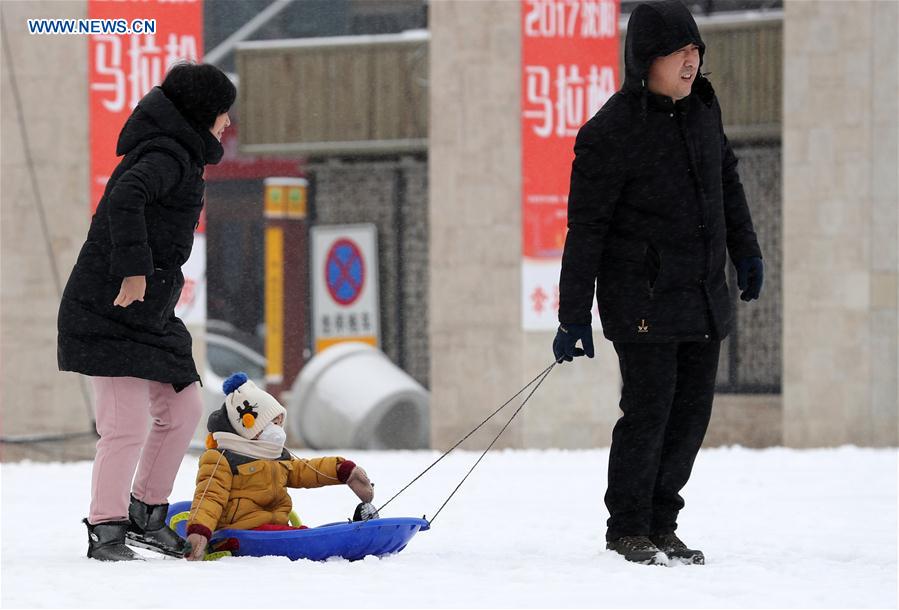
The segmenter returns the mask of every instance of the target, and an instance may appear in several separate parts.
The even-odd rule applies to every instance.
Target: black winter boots
[[[625,536],[607,542],[606,548],[615,552],[621,555],[628,561],[649,565],[667,565],[667,557],[647,536]]]
[[[701,565],[705,564],[703,551],[689,549],[678,537],[677,535],[672,532],[670,533],[655,535],[649,537],[650,541],[654,544],[670,558],[675,559],[688,564]]]
[[[102,561],[119,561],[144,560],[125,545],[125,535],[129,525],[129,521],[106,522],[94,525],[90,524],[88,520],[84,518],[83,522],[87,526],[89,539],[87,557]]]
[[[154,505],[148,505],[131,496],[129,511],[130,522],[127,529],[126,539],[129,545],[147,549],[178,558],[182,558],[191,551],[191,547],[189,543],[168,527],[165,521],[168,509],[168,504]]]
[[[701,565],[705,563],[702,551],[690,549],[672,532],[649,536],[626,536],[607,542],[606,548],[623,556],[626,560],[647,565],[669,565],[669,560],[674,560],[685,564]]]

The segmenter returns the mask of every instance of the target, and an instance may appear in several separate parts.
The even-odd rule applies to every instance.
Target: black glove
[[[561,363],[563,360],[569,362],[575,357],[586,355],[590,358],[594,358],[594,349],[592,332],[592,328],[590,324],[571,324],[563,323],[559,325],[557,333],[553,343],[553,350],[556,362]],[[574,347],[579,339],[583,348]]]
[[[370,503],[363,502],[357,505],[352,519],[354,522],[371,520],[372,519],[379,519],[379,514],[375,506]]]
[[[760,257],[751,256],[740,259],[736,266],[738,278],[738,287],[742,292],[740,296],[741,300],[748,302],[759,298],[763,282],[764,270],[764,264]]]

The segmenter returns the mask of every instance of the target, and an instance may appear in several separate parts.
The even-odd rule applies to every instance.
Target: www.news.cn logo
[[[156,19],[135,19],[131,20],[123,19],[27,19],[28,30],[31,35],[49,34],[106,35],[156,34]]]

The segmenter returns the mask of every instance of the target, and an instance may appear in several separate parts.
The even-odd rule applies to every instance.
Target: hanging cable
[[[542,381],[549,372],[557,363],[554,360],[553,363],[546,368],[530,381],[514,395],[510,398],[457,442],[395,494],[386,502],[377,509],[379,513],[397,497],[418,480],[432,468],[460,445],[498,413],[538,380]],[[528,395],[528,399],[532,393]],[[520,411],[521,407],[516,412]]]

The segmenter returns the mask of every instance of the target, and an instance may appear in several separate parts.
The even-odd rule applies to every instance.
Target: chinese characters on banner
[[[161,83],[169,66],[180,60],[200,61],[203,53],[203,0],[120,0],[116,1],[88,0],[88,19],[156,19],[156,33],[117,35],[94,35],[88,37],[89,89],[91,212],[95,210],[102,196],[110,175],[120,160],[115,153],[118,136],[125,122],[141,98],[153,87]],[[205,257],[205,223],[201,220],[191,256],[183,268],[185,283],[176,313],[188,324],[204,324],[206,316]]]
[[[557,325],[559,271],[567,227],[567,200],[575,136],[582,125],[591,118],[616,90],[619,79],[619,30],[620,0],[522,0],[522,92],[521,115],[522,141],[522,229],[523,233],[522,296],[523,330],[553,330]],[[598,314],[594,305],[594,322],[598,324]]]

